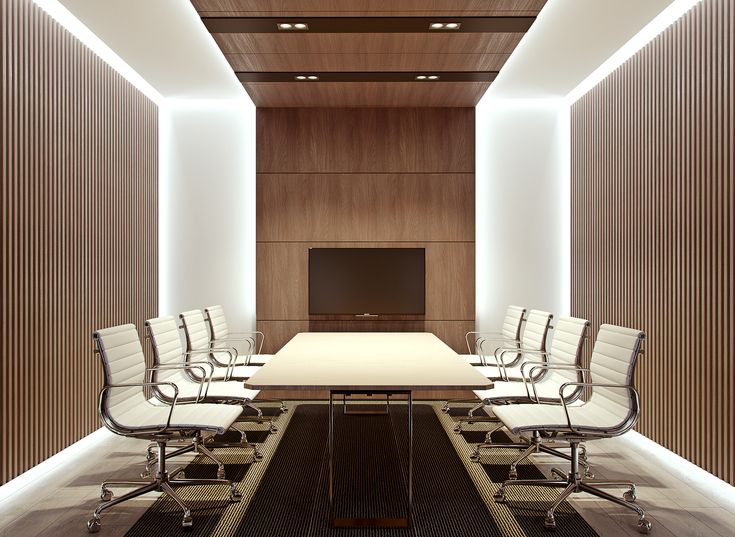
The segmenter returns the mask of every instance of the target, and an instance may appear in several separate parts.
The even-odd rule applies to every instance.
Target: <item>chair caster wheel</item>
[[[595,478],[595,474],[591,472],[587,471],[585,471],[584,476],[587,479],[593,479]]]
[[[278,427],[275,425],[271,423],[269,429],[269,433],[272,434],[278,432]]]
[[[111,500],[113,496],[113,492],[106,488],[104,486],[101,490],[100,497],[103,502],[107,502]]]
[[[258,462],[262,460],[263,458],[263,453],[256,449],[253,453],[253,457],[256,462]]]
[[[505,491],[499,490],[493,496],[494,499],[496,503],[505,503],[507,498],[504,492]]]
[[[191,515],[190,511],[187,510],[184,515],[183,519],[182,520],[182,528],[187,529],[192,528],[193,526],[193,519]]]
[[[151,475],[150,471],[147,470],[140,473],[140,477],[143,479],[147,479],[151,477]]]
[[[217,479],[225,479],[225,471],[224,467],[219,467],[217,473]]]
[[[514,480],[518,478],[518,474],[517,470],[513,467],[511,467],[510,471],[509,469],[508,477],[510,480]]]
[[[544,521],[544,528],[548,531],[555,531],[556,527],[555,517],[553,515],[551,516],[547,515]]]
[[[95,517],[94,517],[87,522],[87,528],[89,533],[97,533],[100,531],[101,527],[101,523],[99,518]]]
[[[641,518],[638,523],[638,529],[639,533],[644,534],[648,534],[650,533],[652,529],[652,525],[649,521],[644,518]]]
[[[242,495],[240,491],[236,488],[233,486],[230,491],[230,498],[232,502],[240,502],[242,499]]]
[[[461,422],[454,426],[453,431],[454,433],[459,434],[462,432],[462,427]]]
[[[186,477],[185,473],[183,470],[177,474],[177,478],[181,479],[185,479]]]
[[[284,404],[279,409],[281,413],[287,413],[289,411],[288,407]]]
[[[470,454],[470,460],[474,462],[479,462],[481,457],[479,450],[476,450]]]
[[[444,413],[448,413],[450,409],[449,405],[448,404],[444,404],[446,405],[442,406],[441,411]]]
[[[636,501],[636,495],[634,490],[627,490],[623,495],[623,499],[628,502],[632,502],[631,503]]]

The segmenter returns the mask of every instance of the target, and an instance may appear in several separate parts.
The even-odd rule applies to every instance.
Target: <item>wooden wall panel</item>
[[[300,174],[296,175],[260,174],[257,184],[257,204],[268,209],[260,212],[256,228],[258,241],[276,241],[280,240],[303,241],[318,237],[324,241],[350,240],[355,241],[453,241],[474,240],[474,195],[475,179],[473,174],[381,174],[377,175],[357,174]]]
[[[275,352],[298,331],[425,330],[434,332],[458,351],[462,351],[464,333],[474,327],[474,109],[333,109],[257,109],[257,307],[258,327],[265,333],[269,352]],[[426,247],[426,315],[398,319],[394,317],[368,320],[310,318],[308,311],[308,249],[314,247]]]
[[[426,278],[426,320],[474,320],[474,242],[385,242],[367,241],[363,242],[258,242],[256,252],[257,266],[257,319],[262,320],[309,320],[308,305],[308,250],[312,247],[412,247],[425,248]]]
[[[2,421],[0,433],[2,483],[9,480],[100,427],[96,401],[102,378],[101,364],[93,352],[91,333],[94,328],[134,321],[141,329],[143,320],[157,313],[157,233],[158,107],[28,0],[1,0],[2,19],[2,237],[2,365],[0,383]]]
[[[572,314],[591,319],[594,325],[609,321],[644,329],[648,338],[636,381],[642,396],[643,414],[638,431],[721,478],[735,485],[735,372],[733,368],[735,335],[733,195],[734,187],[733,78],[735,8],[730,0],[704,0],[577,102],[572,109]]]
[[[257,113],[257,172],[262,173],[474,173],[474,109],[470,108],[412,108],[328,109],[293,108],[289,109],[259,109]]]

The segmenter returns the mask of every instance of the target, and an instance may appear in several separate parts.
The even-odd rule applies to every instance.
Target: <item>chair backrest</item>
[[[224,311],[221,305],[213,305],[204,309],[210,329],[210,333],[212,340],[223,339],[227,338],[229,334],[229,330]]]
[[[198,350],[210,348],[211,339],[209,331],[203,315],[200,310],[190,310],[179,314],[183,326],[187,344],[187,350]]]
[[[501,332],[504,338],[519,341],[521,336],[522,325],[526,311],[526,308],[514,305],[508,305],[501,330]]]
[[[182,344],[176,320],[172,315],[146,320],[145,325],[148,337],[150,341],[153,353],[154,367],[176,365],[184,363],[185,350]],[[199,372],[191,374],[184,369],[177,369],[167,370],[154,371],[153,380],[159,382],[172,382],[178,385],[192,382],[192,377],[199,378],[203,375]],[[156,395],[167,402],[173,398],[173,390],[168,387],[160,387],[155,389]],[[200,358],[206,361],[206,355]]]
[[[642,331],[634,329],[607,324],[603,324],[600,328],[592,353],[590,365],[591,381],[595,383],[622,385],[634,387],[634,374],[641,348],[645,335]],[[608,412],[619,418],[621,423],[629,421],[631,428],[637,419],[639,412],[637,404],[637,399],[631,391],[609,388],[593,387],[593,391],[588,403],[602,406]]]
[[[590,324],[589,320],[565,316],[558,319],[555,325],[549,351],[550,357],[548,362],[572,366],[582,368],[582,351]],[[559,384],[566,382],[581,382],[585,378],[581,371],[571,369],[567,370],[551,370],[546,379],[554,381]]]
[[[549,312],[538,310],[530,310],[525,322],[525,327],[521,336],[521,347],[525,350],[546,351],[546,341],[548,332],[553,315]]]
[[[104,374],[104,386],[138,383],[145,382],[146,363],[136,327],[131,323],[94,331],[93,338],[102,362]],[[137,407],[144,406],[148,403],[142,386],[106,390],[100,400],[100,415],[107,426],[114,430],[110,425],[109,419],[118,424],[123,423],[119,420],[125,415],[125,421],[129,421],[130,411]]]

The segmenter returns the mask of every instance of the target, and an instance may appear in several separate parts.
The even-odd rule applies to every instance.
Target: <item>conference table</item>
[[[305,390],[329,390],[328,466],[329,516],[332,527],[386,526],[391,527],[409,527],[411,523],[413,496],[413,390],[471,390],[492,388],[492,382],[476,370],[432,333],[347,333],[308,332],[297,334],[267,363],[245,382],[245,386],[252,389]],[[405,470],[406,478],[407,508],[405,517],[389,518],[338,518],[334,516],[334,412],[335,398],[351,395],[385,395],[387,406],[392,395],[406,396],[407,402],[408,457]]]

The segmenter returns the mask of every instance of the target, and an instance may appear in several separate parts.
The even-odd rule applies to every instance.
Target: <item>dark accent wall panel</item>
[[[100,427],[96,398],[102,383],[101,364],[93,352],[91,334],[94,328],[134,321],[140,328],[144,319],[157,314],[157,241],[158,107],[29,0],[1,0],[2,58],[2,308],[1,431],[1,478],[4,483]]]
[[[644,329],[648,336],[637,379],[644,411],[637,430],[729,483],[735,484],[735,350],[734,248],[733,79],[735,8],[730,0],[704,0],[572,106],[572,314],[591,319],[596,326],[605,321]]]
[[[297,332],[308,330],[360,331],[405,330],[434,332],[459,352],[463,349],[465,332],[474,328],[475,303],[474,217],[474,108],[464,108],[278,109],[270,108],[257,111],[257,310],[258,326],[266,335],[266,352],[275,352]],[[426,247],[426,315],[402,319],[390,316],[367,320],[344,318],[310,318],[308,311],[308,247]]]

